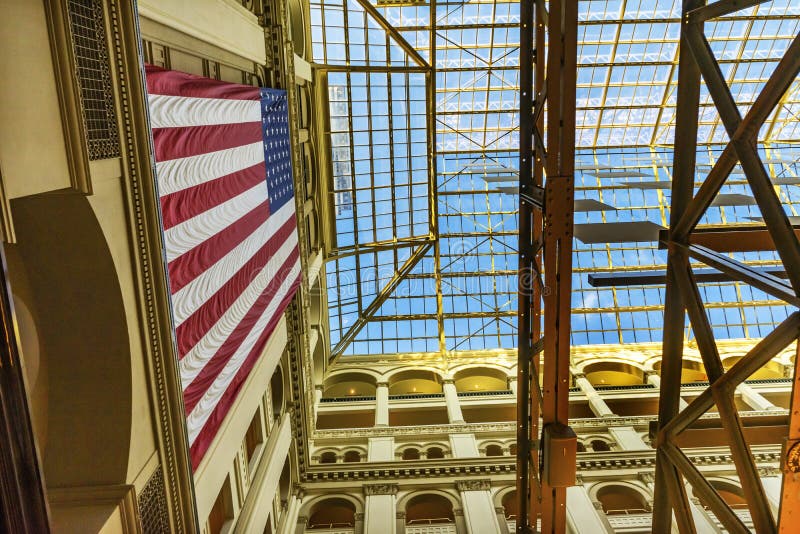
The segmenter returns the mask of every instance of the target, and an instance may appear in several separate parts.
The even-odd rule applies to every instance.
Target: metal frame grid
[[[328,88],[331,144],[329,216],[331,243],[327,268],[332,356],[419,352],[438,353],[510,350],[517,344],[515,284],[519,203],[516,194],[519,91],[519,4],[494,0],[378,5],[365,0],[315,0],[311,5],[315,64]],[[611,207],[575,212],[575,224],[646,220],[667,228],[670,211],[680,9],[678,0],[585,0],[578,2],[575,199],[595,200]],[[571,342],[575,344],[661,342],[665,291],[654,286],[594,287],[586,275],[606,272],[666,270],[667,256],[654,239],[648,242],[574,243]],[[738,106],[749,107],[800,26],[800,8],[787,0],[778,0],[708,22],[707,35]],[[759,338],[792,313],[785,304],[734,279],[699,283],[717,338]],[[790,214],[800,216],[800,179],[797,116],[800,111],[800,82],[794,82],[760,132],[760,152]],[[723,154],[724,125],[703,85],[698,126],[698,173],[706,172]],[[752,223],[760,214],[756,205],[717,205],[709,208],[699,224]],[[779,258],[771,251],[737,251],[735,258],[752,266],[779,266]],[[719,193],[744,194],[748,190],[740,167]],[[646,188],[636,184],[659,181],[665,185]]]
[[[686,0],[683,4],[677,102],[676,132],[669,232],[663,232],[661,242],[668,252],[664,318],[663,351],[658,427],[653,431],[657,457],[653,525],[654,532],[669,532],[674,510],[679,532],[696,532],[683,480],[684,478],[729,532],[748,532],[747,528],[677,445],[680,434],[716,404],[756,532],[773,532],[777,529],[733,400],[734,388],[800,336],[800,313],[794,311],[728,370],[724,370],[705,303],[694,276],[697,263],[705,264],[796,308],[800,303],[800,243],[757,147],[759,134],[800,73],[800,34],[796,35],[745,114],[737,104],[735,89],[725,78],[715,50],[709,45],[706,23],[765,2],[758,0],[720,0],[706,5],[704,1]],[[738,161],[764,220],[764,226],[727,225],[710,231],[697,227],[699,223]],[[730,140],[695,194],[696,146],[702,135],[701,122],[704,115],[701,79]],[[678,412],[684,341],[684,315],[688,315],[711,385],[682,411]],[[745,264],[727,253],[774,248],[785,270],[788,281]],[[797,481],[785,476],[781,518],[782,531],[792,529],[784,519],[796,512]],[[800,417],[792,415],[790,428],[796,428]]]

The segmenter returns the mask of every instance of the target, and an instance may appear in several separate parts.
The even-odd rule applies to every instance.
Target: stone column
[[[456,487],[461,494],[462,504],[468,534],[499,534],[500,528],[490,493],[491,483],[490,479],[480,479],[476,480],[468,480],[456,481]]]
[[[368,448],[367,461],[373,462],[378,461],[392,461],[395,459],[394,452],[394,438],[391,436],[385,436],[381,437],[372,437],[368,438]]]
[[[364,532],[369,533],[376,533],[397,534],[396,529],[396,495],[399,487],[395,484],[365,484],[363,488],[366,501],[364,519]]]
[[[566,514],[567,512],[567,523],[568,531],[575,534],[612,532],[612,531],[604,515],[595,508],[595,505],[591,499],[580,475],[577,476],[577,485],[568,487],[566,491],[567,501]]]
[[[294,485],[292,489],[292,494],[289,499],[286,515],[286,519],[282,523],[281,533],[286,534],[291,534],[296,531],[299,512],[304,494],[304,488],[299,485]]]
[[[576,384],[588,399],[591,410],[598,417],[612,417],[614,414],[586,377],[581,373],[573,373]]]
[[[609,432],[618,446],[623,450],[639,450],[650,449],[650,448],[633,426],[609,426]]]
[[[773,404],[751,386],[743,382],[737,386],[736,391],[741,394],[742,400],[753,409],[757,411],[781,410],[781,408]]]
[[[494,507],[496,512],[501,534],[514,534],[509,532],[508,525],[507,521],[505,517],[505,510],[503,506]]]
[[[453,510],[455,519],[456,531],[459,534],[464,534],[468,532],[464,515],[463,509],[459,508]]]
[[[306,532],[306,528],[308,520],[308,516],[302,515],[297,517],[295,534],[303,534]]]
[[[314,400],[314,418],[316,422],[323,394],[323,385],[319,384],[315,385]]]
[[[780,505],[783,477],[782,473],[779,469],[771,468],[759,468],[759,475],[773,515],[777,518]]]
[[[661,383],[660,376],[657,372],[653,371],[647,371],[646,374],[647,382],[653,385],[660,390]],[[689,405],[683,398],[679,396],[679,411],[684,409]]]
[[[449,423],[464,423],[464,421],[461,409],[457,390],[453,379],[443,379],[443,390],[447,408]]]
[[[475,435],[471,433],[454,433],[449,435],[451,445],[452,455],[455,458],[470,458],[480,456],[477,446]]]
[[[376,401],[375,422],[375,426],[389,426],[389,396],[388,383],[384,382],[378,382],[376,389]]]
[[[508,387],[514,394],[515,396],[517,393],[517,377],[515,376],[509,376],[508,379]]]
[[[365,513],[354,513],[354,534],[364,534],[364,521]]]
[[[405,511],[399,511],[399,509],[396,513],[396,534],[405,534],[405,529],[406,515]]]

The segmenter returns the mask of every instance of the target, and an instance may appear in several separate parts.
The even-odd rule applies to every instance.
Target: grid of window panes
[[[439,350],[438,327],[442,326],[445,350],[508,348],[515,347],[517,235],[515,173],[517,163],[519,3],[482,0],[475,2],[437,2],[433,15],[429,3],[375,7],[424,60],[435,65],[435,189],[439,255],[433,247],[391,294],[344,354],[367,354]],[[576,115],[576,199],[601,203],[575,212],[575,224],[647,221],[664,227],[669,216],[669,186],[636,186],[634,182],[670,181],[675,116],[680,3],[676,0],[583,0],[579,2],[579,34]],[[575,239],[573,290],[573,342],[577,344],[660,340],[662,326],[663,287],[592,288],[588,283],[589,273],[616,271],[663,271],[666,257],[654,241],[587,244]],[[742,114],[746,112],[800,26],[800,5],[790,0],[776,0],[706,23],[705,32]],[[365,14],[356,0],[312,3],[315,62],[387,68],[370,53],[373,43],[386,43],[391,65],[416,65],[403,55],[395,41]],[[721,338],[761,337],[787,314],[786,307],[746,285],[730,282],[700,285],[716,335]],[[381,289],[385,276],[373,276],[371,284],[357,281],[362,271],[396,268],[413,250],[406,246],[393,256],[363,260],[364,254],[349,256],[328,264],[330,313],[334,344]],[[797,174],[800,104],[800,82],[796,82],[761,131],[762,153],[789,215],[797,216],[798,185],[790,179]],[[355,169],[356,156],[345,153],[356,145],[351,124],[333,148],[338,248],[377,238],[376,228],[362,240],[356,178],[381,154],[365,152],[362,171]],[[759,212],[738,166],[701,224],[755,223]],[[715,160],[728,137],[708,94],[702,89],[699,133],[698,182]],[[329,89],[353,92],[355,70],[348,75],[329,71]],[[774,253],[757,252],[732,256],[756,265],[778,265]],[[334,114],[354,115],[331,97],[332,131]],[[411,200],[426,198],[427,192],[418,181],[410,193]],[[354,290],[356,303],[338,297],[345,287]],[[367,36],[352,39],[353,27]],[[412,217],[412,236],[421,236]],[[413,108],[424,114],[423,101]],[[364,203],[375,201],[364,192]]]

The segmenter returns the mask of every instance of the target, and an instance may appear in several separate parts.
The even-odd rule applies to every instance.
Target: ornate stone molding
[[[450,378],[445,378],[443,379],[442,380],[442,384],[445,385],[454,385],[454,379]]]
[[[396,484],[385,483],[383,484],[365,484],[363,487],[363,491],[365,496],[381,495],[396,495],[400,487]]]
[[[463,509],[459,508],[454,508],[453,511],[455,517],[462,517],[464,516]]]
[[[297,524],[300,525],[306,525],[308,521],[308,516],[303,515],[299,515],[297,519]]]
[[[365,514],[360,512],[356,512],[354,515],[354,521],[359,521],[363,522],[365,517]]]
[[[471,480],[464,480],[456,481],[456,489],[461,492],[462,491],[487,491],[491,489],[491,479],[473,479]]]
[[[378,381],[380,382],[376,382],[376,387],[387,387],[387,389],[389,385],[388,382],[384,381]]]
[[[404,511],[397,511],[396,514],[396,519],[405,519],[406,515],[406,512]]]
[[[655,480],[655,478],[654,473],[648,472],[642,472],[637,475],[638,479],[645,484],[653,484]]]
[[[156,417],[157,441],[164,479],[172,532],[187,532],[196,530],[198,525],[193,490],[193,476],[189,461],[189,449],[186,436],[184,411],[176,408],[182,406],[182,392],[173,342],[170,304],[159,217],[160,203],[155,190],[155,178],[151,158],[151,139],[145,105],[146,95],[139,54],[140,40],[137,24],[138,16],[135,3],[112,0],[105,3],[110,46],[109,53],[116,91],[123,179],[126,203],[125,207],[130,229],[138,311],[143,327],[143,352],[148,365],[148,386]],[[75,184],[79,188],[85,188],[88,184]]]

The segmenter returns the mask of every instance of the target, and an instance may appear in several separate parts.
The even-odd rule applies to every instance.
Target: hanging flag
[[[196,469],[300,283],[300,267],[290,150],[286,92],[217,81],[148,65],[146,69],[149,109],[152,128],[175,329],[192,464]]]

